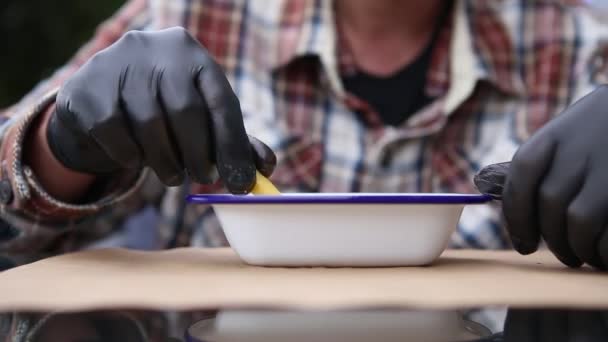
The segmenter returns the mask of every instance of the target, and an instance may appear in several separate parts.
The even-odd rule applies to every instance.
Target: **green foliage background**
[[[58,1],[38,0],[0,0],[0,109],[16,101],[27,92],[40,80],[50,75],[52,71],[65,62],[75,53],[79,46],[88,40],[99,23],[110,16],[126,0],[62,0]]]

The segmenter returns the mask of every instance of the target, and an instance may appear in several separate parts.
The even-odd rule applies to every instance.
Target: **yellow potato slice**
[[[264,176],[258,171],[256,171],[256,182],[251,192],[252,194],[259,195],[277,195],[281,192],[274,186],[270,180]]]

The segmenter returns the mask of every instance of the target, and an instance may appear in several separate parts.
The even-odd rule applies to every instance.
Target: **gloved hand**
[[[499,199],[497,192],[502,191],[503,210],[509,232],[515,249],[524,255],[536,252],[541,236],[551,251],[565,264],[572,267],[577,267],[585,263],[601,269],[608,268],[608,142],[608,87],[602,86],[570,107],[540,130],[518,150],[510,164],[498,164],[482,170],[475,181],[480,191],[488,193]],[[507,173],[504,189],[490,183],[502,181],[501,173]]]
[[[197,183],[209,183],[215,166],[228,190],[234,193],[246,193],[253,187],[256,166],[266,177],[273,171],[276,159],[272,151],[257,139],[247,137],[239,102],[221,69],[203,47],[181,27],[154,32],[130,32],[110,47],[96,55],[68,80],[58,93],[56,108],[49,122],[47,138],[53,154],[68,169],[99,175],[146,166],[152,168],[163,183],[173,187],[182,183],[186,175]]]

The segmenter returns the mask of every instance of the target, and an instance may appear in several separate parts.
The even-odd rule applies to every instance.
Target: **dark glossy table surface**
[[[561,309],[514,309],[496,307],[470,310],[456,310],[446,311],[434,310],[426,311],[386,309],[351,311],[329,311],[325,312],[244,310],[224,310],[186,315],[190,315],[190,321],[181,321],[172,332],[167,331],[165,336],[146,337],[135,332],[137,324],[119,319],[98,318],[92,319],[97,313],[75,313],[63,314],[64,318],[51,321],[32,341],[98,342],[103,341],[135,341],[241,342],[316,341],[347,341],[351,342],[402,341],[442,342],[455,341],[502,341],[585,342],[608,341],[608,311]],[[170,314],[165,323],[173,321],[175,326],[175,317],[184,315]],[[6,336],[0,336],[0,341],[6,341]],[[0,333],[4,332],[0,323]]]

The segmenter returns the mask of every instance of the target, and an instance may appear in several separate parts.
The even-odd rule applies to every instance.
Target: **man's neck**
[[[445,4],[446,0],[408,1],[402,0],[336,0],[336,18],[342,32],[353,53],[359,68],[369,73],[381,76],[389,75],[400,69],[414,60],[421,52],[427,44],[433,33],[442,9]]]

